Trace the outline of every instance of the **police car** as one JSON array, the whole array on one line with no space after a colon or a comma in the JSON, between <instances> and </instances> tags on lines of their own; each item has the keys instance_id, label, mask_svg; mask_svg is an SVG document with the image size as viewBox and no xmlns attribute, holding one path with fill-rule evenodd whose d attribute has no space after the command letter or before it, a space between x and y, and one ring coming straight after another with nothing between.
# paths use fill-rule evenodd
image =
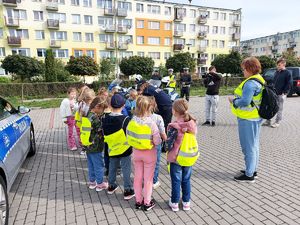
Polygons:
<instances>
[{"instance_id":1,"label":"police car","mask_svg":"<svg viewBox=\"0 0 300 225\"><path fill-rule=\"evenodd\" d=\"M27 115L30 109L20 106L16 110L10 103L0 96L0 224L8 224L9 210L8 193L15 179L18 174L20 168L27 156L33 156L36 151L36 146L35 142L34 129L31 118Z\"/></svg>"}]
</instances>

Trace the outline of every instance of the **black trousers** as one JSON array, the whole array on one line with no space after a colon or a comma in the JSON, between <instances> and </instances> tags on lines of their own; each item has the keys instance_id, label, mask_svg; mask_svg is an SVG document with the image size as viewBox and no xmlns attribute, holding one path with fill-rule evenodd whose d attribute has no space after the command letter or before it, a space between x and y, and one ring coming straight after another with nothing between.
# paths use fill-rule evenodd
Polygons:
<instances>
[{"instance_id":1,"label":"black trousers","mask_svg":"<svg viewBox=\"0 0 300 225\"><path fill-rule=\"evenodd\" d=\"M187 101L189 101L190 91L190 87L182 87L181 90L181 97L182 99L185 95Z\"/></svg>"}]
</instances>

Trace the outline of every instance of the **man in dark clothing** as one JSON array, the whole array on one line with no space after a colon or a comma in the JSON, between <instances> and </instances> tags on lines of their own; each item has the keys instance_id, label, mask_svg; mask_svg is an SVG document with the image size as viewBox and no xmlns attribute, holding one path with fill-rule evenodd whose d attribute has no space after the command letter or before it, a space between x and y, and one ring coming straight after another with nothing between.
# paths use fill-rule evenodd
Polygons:
<instances>
[{"instance_id":1,"label":"man in dark clothing","mask_svg":"<svg viewBox=\"0 0 300 225\"><path fill-rule=\"evenodd\" d=\"M209 68L209 72L206 76L204 80L204 84L207 89L206 94L205 103L206 121L201 125L210 125L215 126L216 115L218 106L219 98L219 90L222 77L221 74L216 73L216 69L213 65Z\"/></svg>"},{"instance_id":2,"label":"man in dark clothing","mask_svg":"<svg viewBox=\"0 0 300 225\"><path fill-rule=\"evenodd\" d=\"M183 68L183 74L180 78L181 92L181 97L182 99L185 95L187 101L189 101L190 91L190 86L192 81L191 76L189 73L189 68Z\"/></svg>"},{"instance_id":3,"label":"man in dark clothing","mask_svg":"<svg viewBox=\"0 0 300 225\"><path fill-rule=\"evenodd\" d=\"M286 60L282 58L280 58L277 62L277 70L274 75L273 84L279 99L279 110L277 114L275 119L275 123L271 124L271 120L267 120L263 125L267 126L271 126L273 128L277 128L282 120L283 104L286 99L287 95L289 92L292 86L293 82L291 73L286 69Z\"/></svg>"},{"instance_id":4,"label":"man in dark clothing","mask_svg":"<svg viewBox=\"0 0 300 225\"><path fill-rule=\"evenodd\" d=\"M162 80L162 79L161 75L160 75L158 70L156 69L155 69L151 77L152 80Z\"/></svg>"}]
</instances>

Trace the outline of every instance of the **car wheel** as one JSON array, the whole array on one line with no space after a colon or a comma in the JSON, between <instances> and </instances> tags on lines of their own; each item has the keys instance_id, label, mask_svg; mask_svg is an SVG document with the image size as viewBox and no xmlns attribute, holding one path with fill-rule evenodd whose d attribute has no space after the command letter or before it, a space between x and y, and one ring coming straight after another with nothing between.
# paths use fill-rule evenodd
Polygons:
<instances>
[{"instance_id":1,"label":"car wheel","mask_svg":"<svg viewBox=\"0 0 300 225\"><path fill-rule=\"evenodd\" d=\"M33 127L31 127L30 132L30 149L28 155L30 157L34 155L35 155L36 151L36 147L35 136L34 132Z\"/></svg>"},{"instance_id":2,"label":"car wheel","mask_svg":"<svg viewBox=\"0 0 300 225\"><path fill-rule=\"evenodd\" d=\"M9 212L8 195L6 185L1 175L0 177L0 225L6 225L8 224Z\"/></svg>"}]
</instances>

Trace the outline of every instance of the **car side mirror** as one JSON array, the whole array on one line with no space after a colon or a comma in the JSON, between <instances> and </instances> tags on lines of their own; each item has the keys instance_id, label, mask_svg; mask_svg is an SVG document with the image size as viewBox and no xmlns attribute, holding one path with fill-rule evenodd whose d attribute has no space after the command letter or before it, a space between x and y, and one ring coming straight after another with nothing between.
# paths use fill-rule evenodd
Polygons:
<instances>
[{"instance_id":1,"label":"car side mirror","mask_svg":"<svg viewBox=\"0 0 300 225\"><path fill-rule=\"evenodd\" d=\"M30 112L30 108L25 107L23 106L19 106L18 108L18 112L22 114L26 114Z\"/></svg>"}]
</instances>

